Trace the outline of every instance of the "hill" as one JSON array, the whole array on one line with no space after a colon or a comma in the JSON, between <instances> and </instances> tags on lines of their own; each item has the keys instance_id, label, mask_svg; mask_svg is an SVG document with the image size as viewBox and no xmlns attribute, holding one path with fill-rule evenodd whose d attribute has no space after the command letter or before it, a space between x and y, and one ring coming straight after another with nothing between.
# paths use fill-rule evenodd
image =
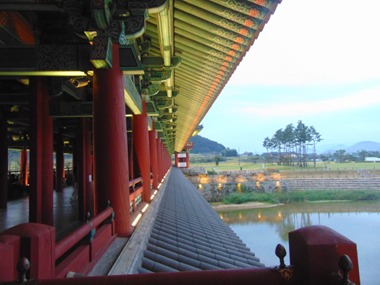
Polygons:
<instances>
[{"instance_id":1,"label":"hill","mask_svg":"<svg viewBox=\"0 0 380 285\"><path fill-rule=\"evenodd\" d=\"M335 147L329 147L329 149L323 152L322 153L322 154L326 154L331 153L331 154L335 153L336 150L342 149L346 150L346 153L352 153L357 152L361 150L372 151L380 151L380 143L371 141L361 141L363 142L359 142L353 145L348 147L342 144L334 146Z\"/></svg>"},{"instance_id":2,"label":"hill","mask_svg":"<svg viewBox=\"0 0 380 285\"><path fill-rule=\"evenodd\" d=\"M321 153L323 154L327 154L329 153L331 154L335 153L335 151L342 149L347 149L347 146L342 144L337 145L331 146L326 150Z\"/></svg>"},{"instance_id":3,"label":"hill","mask_svg":"<svg viewBox=\"0 0 380 285\"><path fill-rule=\"evenodd\" d=\"M347 148L346 147L346 152L349 153L357 152L361 150L372 151L380 151L380 143L375 142L371 141L363 141L358 143L357 143Z\"/></svg>"},{"instance_id":4,"label":"hill","mask_svg":"<svg viewBox=\"0 0 380 285\"><path fill-rule=\"evenodd\" d=\"M211 153L220 154L225 148L223 145L199 135L190 138L189 142L193 142L193 148L190 152L196 154L199 153Z\"/></svg>"}]
</instances>

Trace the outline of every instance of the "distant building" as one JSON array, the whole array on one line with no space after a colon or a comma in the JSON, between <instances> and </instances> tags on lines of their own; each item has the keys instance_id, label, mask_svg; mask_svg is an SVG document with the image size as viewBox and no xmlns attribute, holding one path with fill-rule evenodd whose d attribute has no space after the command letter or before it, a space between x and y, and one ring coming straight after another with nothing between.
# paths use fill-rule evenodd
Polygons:
<instances>
[{"instance_id":1,"label":"distant building","mask_svg":"<svg viewBox=\"0 0 380 285\"><path fill-rule=\"evenodd\" d=\"M371 162L380 162L380 158L376 157L365 157L365 161L368 162L366 161Z\"/></svg>"}]
</instances>

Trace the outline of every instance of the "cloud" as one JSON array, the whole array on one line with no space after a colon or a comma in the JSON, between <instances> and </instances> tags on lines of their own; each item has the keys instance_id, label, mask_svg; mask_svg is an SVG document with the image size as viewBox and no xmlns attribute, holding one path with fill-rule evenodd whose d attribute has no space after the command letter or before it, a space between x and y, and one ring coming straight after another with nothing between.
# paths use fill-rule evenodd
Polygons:
<instances>
[{"instance_id":1,"label":"cloud","mask_svg":"<svg viewBox=\"0 0 380 285\"><path fill-rule=\"evenodd\" d=\"M377 36L380 25L380 18L377 14L380 9L380 0L369 0L365 3L371 8L362 13L356 0L324 0L316 1L294 0L292 1L283 1L278 7L276 11L230 80L228 84L239 85L255 84L266 85L326 85L359 82L376 78L380 78L380 41Z\"/></svg>"},{"instance_id":2,"label":"cloud","mask_svg":"<svg viewBox=\"0 0 380 285\"><path fill-rule=\"evenodd\" d=\"M273 117L274 113L277 117L282 116L287 116L290 114L297 114L297 116L317 114L353 109L361 108L374 105L375 104L380 104L380 87L378 88L368 89L348 96L318 101L301 102L286 104L263 104L258 107L252 107L239 109L239 112L247 114L256 115L264 117Z\"/></svg>"}]
</instances>

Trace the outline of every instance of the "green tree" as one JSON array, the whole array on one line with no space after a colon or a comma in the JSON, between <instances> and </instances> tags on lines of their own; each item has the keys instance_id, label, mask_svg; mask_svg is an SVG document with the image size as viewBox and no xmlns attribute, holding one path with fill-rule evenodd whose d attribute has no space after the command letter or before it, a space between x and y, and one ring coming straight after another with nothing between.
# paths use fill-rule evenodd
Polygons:
<instances>
[{"instance_id":1,"label":"green tree","mask_svg":"<svg viewBox=\"0 0 380 285\"><path fill-rule=\"evenodd\" d=\"M344 162L345 156L345 154L346 150L342 149L338 150L334 153L334 155L338 160L340 163Z\"/></svg>"},{"instance_id":2,"label":"green tree","mask_svg":"<svg viewBox=\"0 0 380 285\"><path fill-rule=\"evenodd\" d=\"M361 161L365 161L365 157L369 156L368 155L368 152L365 150L363 149L358 152L360 160Z\"/></svg>"},{"instance_id":3,"label":"green tree","mask_svg":"<svg viewBox=\"0 0 380 285\"><path fill-rule=\"evenodd\" d=\"M255 165L257 161L258 160L260 159L260 156L256 154L255 156L250 157L250 158L253 162Z\"/></svg>"},{"instance_id":4,"label":"green tree","mask_svg":"<svg viewBox=\"0 0 380 285\"><path fill-rule=\"evenodd\" d=\"M264 149L265 147L267 151L267 155L268 157L268 152L270 141L269 137L266 137L264 140L263 145Z\"/></svg>"},{"instance_id":5,"label":"green tree","mask_svg":"<svg viewBox=\"0 0 380 285\"><path fill-rule=\"evenodd\" d=\"M277 148L278 146L278 165L280 165L281 161L281 151L283 140L283 133L282 128L278 130L277 130L273 136L272 141L273 139L273 141Z\"/></svg>"},{"instance_id":6,"label":"green tree","mask_svg":"<svg viewBox=\"0 0 380 285\"><path fill-rule=\"evenodd\" d=\"M293 124L288 124L285 128L283 132L283 143L285 147L285 152L287 157L289 157L288 164L289 166L292 161L292 154L293 148L295 144L294 128Z\"/></svg>"},{"instance_id":7,"label":"green tree","mask_svg":"<svg viewBox=\"0 0 380 285\"><path fill-rule=\"evenodd\" d=\"M321 134L316 131L313 125L312 127L311 125L310 129L310 133L313 144L314 152L313 160L314 162L314 167L316 167L316 143L321 142L319 141L324 140L321 138Z\"/></svg>"},{"instance_id":8,"label":"green tree","mask_svg":"<svg viewBox=\"0 0 380 285\"><path fill-rule=\"evenodd\" d=\"M218 166L220 161L222 160L222 157L219 155L215 155L213 158L213 159L215 162L216 166Z\"/></svg>"},{"instance_id":9,"label":"green tree","mask_svg":"<svg viewBox=\"0 0 380 285\"><path fill-rule=\"evenodd\" d=\"M308 127L299 120L297 126L295 130L295 141L297 145L298 149L298 166L301 167L306 167L307 165L307 159L306 161L307 155L307 146L310 142L312 140L309 127Z\"/></svg>"},{"instance_id":10,"label":"green tree","mask_svg":"<svg viewBox=\"0 0 380 285\"><path fill-rule=\"evenodd\" d=\"M323 162L326 162L328 158L326 158L328 157L324 155L320 155L320 159L321 158Z\"/></svg>"},{"instance_id":11,"label":"green tree","mask_svg":"<svg viewBox=\"0 0 380 285\"><path fill-rule=\"evenodd\" d=\"M222 151L222 156L227 157L233 157L238 156L236 149L230 149L228 148Z\"/></svg>"}]
</instances>

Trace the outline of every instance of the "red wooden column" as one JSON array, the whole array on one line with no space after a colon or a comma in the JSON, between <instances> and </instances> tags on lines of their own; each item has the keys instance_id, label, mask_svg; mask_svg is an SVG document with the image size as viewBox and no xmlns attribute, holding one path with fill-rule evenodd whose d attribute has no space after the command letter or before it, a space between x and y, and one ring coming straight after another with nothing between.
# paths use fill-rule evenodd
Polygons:
<instances>
[{"instance_id":1,"label":"red wooden column","mask_svg":"<svg viewBox=\"0 0 380 285\"><path fill-rule=\"evenodd\" d=\"M146 202L150 202L151 191L150 182L150 164L149 145L148 122L148 118L146 114L146 103L144 99L142 102L143 109L142 114L138 115L133 115L132 122L132 132L133 142L135 147L136 153L141 175L143 180L143 188L142 199Z\"/></svg>"},{"instance_id":2,"label":"red wooden column","mask_svg":"<svg viewBox=\"0 0 380 285\"><path fill-rule=\"evenodd\" d=\"M47 82L45 77L31 77L30 82L30 171L29 218L29 222L43 223L49 225L53 225L53 162L53 124L52 119L49 115L49 99Z\"/></svg>"},{"instance_id":3,"label":"red wooden column","mask_svg":"<svg viewBox=\"0 0 380 285\"><path fill-rule=\"evenodd\" d=\"M120 70L119 65L119 44L113 44L112 55L112 69L95 69L93 80L93 120L94 142L94 176L96 196L96 212L98 213L107 207L107 200L110 200L115 213L116 232L118 236L125 237L131 235L131 228L129 208L129 192L127 130L126 127L124 89L123 87L124 81L123 74Z\"/></svg>"},{"instance_id":4,"label":"red wooden column","mask_svg":"<svg viewBox=\"0 0 380 285\"><path fill-rule=\"evenodd\" d=\"M4 113L0 113L0 169L0 209L6 209L7 207L7 191L8 183L7 179L8 165L8 152L7 129L7 121L6 117Z\"/></svg>"},{"instance_id":5,"label":"red wooden column","mask_svg":"<svg viewBox=\"0 0 380 285\"><path fill-rule=\"evenodd\" d=\"M166 149L164 145L163 144L163 148L164 156L163 154L164 158L164 162L163 160L164 164L164 176L167 170L168 164L168 158Z\"/></svg>"},{"instance_id":6,"label":"red wooden column","mask_svg":"<svg viewBox=\"0 0 380 285\"><path fill-rule=\"evenodd\" d=\"M20 171L22 179L22 185L28 185L28 152L26 149L22 149L24 150L21 150L21 156Z\"/></svg>"},{"instance_id":7,"label":"red wooden column","mask_svg":"<svg viewBox=\"0 0 380 285\"><path fill-rule=\"evenodd\" d=\"M56 148L56 192L62 192L63 190L63 168L64 162L63 143L63 137L61 132L57 135Z\"/></svg>"},{"instance_id":8,"label":"red wooden column","mask_svg":"<svg viewBox=\"0 0 380 285\"><path fill-rule=\"evenodd\" d=\"M80 220L86 220L86 214L88 211L92 217L94 213L92 186L92 167L91 144L90 118L79 118L79 125L77 137L77 145L78 181L78 216Z\"/></svg>"},{"instance_id":9,"label":"red wooden column","mask_svg":"<svg viewBox=\"0 0 380 285\"><path fill-rule=\"evenodd\" d=\"M162 165L162 178L163 178L166 171L165 170L165 147L161 139L161 155L162 163L161 161Z\"/></svg>"},{"instance_id":10,"label":"red wooden column","mask_svg":"<svg viewBox=\"0 0 380 285\"><path fill-rule=\"evenodd\" d=\"M161 139L160 143L161 147L161 179L162 179L165 173L165 165L164 161L165 161L164 145Z\"/></svg>"},{"instance_id":11,"label":"red wooden column","mask_svg":"<svg viewBox=\"0 0 380 285\"><path fill-rule=\"evenodd\" d=\"M152 129L153 130L149 131L149 137L150 157L150 162L153 175L153 186L152 184L153 189L157 189L158 187L158 175L157 156L156 136L155 126L155 122L153 120L152 123Z\"/></svg>"},{"instance_id":12,"label":"red wooden column","mask_svg":"<svg viewBox=\"0 0 380 285\"><path fill-rule=\"evenodd\" d=\"M179 167L178 166L179 159L178 156L178 152L175 152L175 166Z\"/></svg>"},{"instance_id":13,"label":"red wooden column","mask_svg":"<svg viewBox=\"0 0 380 285\"><path fill-rule=\"evenodd\" d=\"M190 165L189 158L189 152L186 152L186 168L189 168L189 163Z\"/></svg>"},{"instance_id":14,"label":"red wooden column","mask_svg":"<svg viewBox=\"0 0 380 285\"><path fill-rule=\"evenodd\" d=\"M157 158L158 174L158 183L160 183L162 179L162 158L161 145L161 141L159 137L158 137L156 141L157 143Z\"/></svg>"}]
</instances>

